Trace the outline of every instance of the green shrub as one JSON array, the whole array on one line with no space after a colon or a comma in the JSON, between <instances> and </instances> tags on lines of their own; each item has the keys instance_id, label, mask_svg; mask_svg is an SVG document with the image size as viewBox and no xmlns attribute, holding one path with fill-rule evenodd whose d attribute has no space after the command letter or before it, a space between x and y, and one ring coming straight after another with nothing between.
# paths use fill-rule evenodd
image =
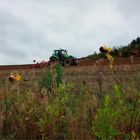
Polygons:
<instances>
[{"instance_id":1,"label":"green shrub","mask_svg":"<svg viewBox=\"0 0 140 140\"><path fill-rule=\"evenodd\" d=\"M37 123L40 129L40 130L45 138L50 138L50 140L53 136L53 138L57 138L57 136L61 136L60 135L64 137L67 135L66 126L66 116L67 108L66 104L68 103L69 99L68 92L67 94L67 89L66 85L62 84L61 83L57 89L57 95L58 96L54 97L53 102L52 100L47 103L45 108L46 108L44 112L42 113L40 118ZM48 131L47 133L46 129L49 130L49 136L47 136Z\"/></svg>"},{"instance_id":2,"label":"green shrub","mask_svg":"<svg viewBox=\"0 0 140 140\"><path fill-rule=\"evenodd\" d=\"M110 102L108 94L105 98L104 102L103 107L100 107L97 112L97 114L96 114L93 122L93 126L92 129L94 133L97 137L102 139L104 140L108 140L113 138L114 135L115 137L118 133L119 132L115 129L114 128L114 124L115 122L114 118L116 114L116 112L115 112L111 109Z\"/></svg>"},{"instance_id":3,"label":"green shrub","mask_svg":"<svg viewBox=\"0 0 140 140\"><path fill-rule=\"evenodd\" d=\"M41 88L47 88L50 92L52 89L53 88L56 86L58 86L62 83L63 77L63 69L61 65L60 64L56 64L54 68L50 69L44 69L41 75L38 83Z\"/></svg>"},{"instance_id":4,"label":"green shrub","mask_svg":"<svg viewBox=\"0 0 140 140\"><path fill-rule=\"evenodd\" d=\"M47 88L50 92L52 90L53 84L54 80L53 82L54 73L55 72L53 72L49 69L44 69L38 82L39 86L42 88Z\"/></svg>"},{"instance_id":5,"label":"green shrub","mask_svg":"<svg viewBox=\"0 0 140 140\"><path fill-rule=\"evenodd\" d=\"M60 64L56 64L55 66L56 78L56 83L58 87L62 82L63 78L63 68Z\"/></svg>"},{"instance_id":6,"label":"green shrub","mask_svg":"<svg viewBox=\"0 0 140 140\"><path fill-rule=\"evenodd\" d=\"M139 133L137 129L139 125L138 122L139 122L140 114L140 108L139 110L140 104L140 94L136 92L131 92L121 93L120 91L120 87L117 85L114 86L115 92L114 96L116 101L114 101L114 110L116 110L117 116L116 122L117 126L117 127L120 131L123 136L123 138L129 138L130 140L133 131L137 133Z\"/></svg>"}]
</instances>

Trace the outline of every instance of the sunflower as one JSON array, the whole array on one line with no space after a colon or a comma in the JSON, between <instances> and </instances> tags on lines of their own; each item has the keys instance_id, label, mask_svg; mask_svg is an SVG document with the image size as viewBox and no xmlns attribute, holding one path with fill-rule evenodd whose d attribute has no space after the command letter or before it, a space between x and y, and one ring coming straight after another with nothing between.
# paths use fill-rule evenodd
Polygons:
<instances>
[{"instance_id":1,"label":"sunflower","mask_svg":"<svg viewBox=\"0 0 140 140\"><path fill-rule=\"evenodd\" d=\"M105 53L111 53L113 51L105 45L100 47L100 52Z\"/></svg>"},{"instance_id":2,"label":"sunflower","mask_svg":"<svg viewBox=\"0 0 140 140\"><path fill-rule=\"evenodd\" d=\"M105 45L103 46L101 46L99 50L100 50L101 53L105 53L108 60L109 60L110 64L110 69L114 68L113 67L114 58L112 57L111 52L112 52L111 48L109 48Z\"/></svg>"},{"instance_id":3,"label":"sunflower","mask_svg":"<svg viewBox=\"0 0 140 140\"><path fill-rule=\"evenodd\" d=\"M13 82L21 80L21 76L16 72L15 71L11 73L8 79L9 79L10 82Z\"/></svg>"}]
</instances>

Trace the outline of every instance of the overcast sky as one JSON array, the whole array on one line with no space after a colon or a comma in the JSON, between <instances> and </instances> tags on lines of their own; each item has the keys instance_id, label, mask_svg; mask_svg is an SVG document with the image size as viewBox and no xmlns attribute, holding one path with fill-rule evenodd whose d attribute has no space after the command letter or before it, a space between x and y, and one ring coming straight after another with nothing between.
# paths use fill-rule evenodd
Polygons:
<instances>
[{"instance_id":1,"label":"overcast sky","mask_svg":"<svg viewBox=\"0 0 140 140\"><path fill-rule=\"evenodd\" d=\"M140 0L0 0L0 65L9 64L32 63L34 59L38 61L44 60L48 60L54 49L64 48L68 50L70 54L79 57L86 56L95 52L96 50L98 53L98 48L102 45L106 44L110 47L122 45L126 45L139 36L140 36Z\"/></svg>"}]
</instances>

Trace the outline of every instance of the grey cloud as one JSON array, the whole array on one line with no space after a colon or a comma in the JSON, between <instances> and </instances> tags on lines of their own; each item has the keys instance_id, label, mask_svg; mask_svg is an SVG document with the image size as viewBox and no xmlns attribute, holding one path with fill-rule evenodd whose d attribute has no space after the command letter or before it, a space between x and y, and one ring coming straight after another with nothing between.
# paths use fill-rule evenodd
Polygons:
<instances>
[{"instance_id":1,"label":"grey cloud","mask_svg":"<svg viewBox=\"0 0 140 140\"><path fill-rule=\"evenodd\" d=\"M18 28L19 24L21 27L22 23L15 18L13 17L9 14L2 11L0 11L0 54L5 55L5 57L7 57L12 58L12 57L16 59L17 58L21 57L25 58L26 56L26 54L20 50L20 47L16 46L17 40L14 38L18 37L16 36L16 32L18 32ZM15 41L15 44L12 43Z\"/></svg>"},{"instance_id":2,"label":"grey cloud","mask_svg":"<svg viewBox=\"0 0 140 140\"><path fill-rule=\"evenodd\" d=\"M26 22L23 21L19 19L13 15L7 12L1 11L0 12L0 55L5 56L6 59L8 56L9 60L7 58L7 62L5 58L5 62L0 62L1 64L6 63L7 63L11 60L13 60L13 64L16 63L18 58L18 62L23 63L29 63L29 59L30 59L30 64L34 58L35 60L39 55L41 60L42 54L44 54L44 59L45 57L46 59L45 54L48 54L49 49L46 50L45 48L49 48L49 46L53 46L53 44L51 44L44 38L46 38L44 34L40 32L35 31L30 29L26 23Z\"/></svg>"},{"instance_id":3,"label":"grey cloud","mask_svg":"<svg viewBox=\"0 0 140 140\"><path fill-rule=\"evenodd\" d=\"M1 49L0 53L1 57L11 58L11 62L7 60L3 61L0 60L0 64L3 63L7 64L12 62L13 63L30 63L34 59L40 60L44 59L48 59L54 49L61 48L65 48L69 50L72 54L78 57L85 56L94 52L94 51L98 51L99 45L106 44L112 47L115 45L124 45L128 43L133 39L139 36L139 29L140 15L139 17L140 10L139 8L140 4L139 0L116 0L118 1L110 0L105 1L101 0L70 0L72 1L66 0L39 0L41 1L34 0L26 1L28 0L21 1L13 0L12 2L8 0L4 2L0 2L0 45ZM15 56L18 60L14 60Z\"/></svg>"}]
</instances>

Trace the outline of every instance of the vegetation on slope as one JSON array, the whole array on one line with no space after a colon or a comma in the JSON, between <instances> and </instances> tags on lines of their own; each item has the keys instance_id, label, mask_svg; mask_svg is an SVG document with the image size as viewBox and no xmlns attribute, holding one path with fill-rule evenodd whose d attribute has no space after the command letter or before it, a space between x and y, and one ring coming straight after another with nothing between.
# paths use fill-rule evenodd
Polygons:
<instances>
[{"instance_id":1,"label":"vegetation on slope","mask_svg":"<svg viewBox=\"0 0 140 140\"><path fill-rule=\"evenodd\" d=\"M130 75L130 83L124 83L123 76L116 77L115 75L111 75L108 79L111 85L109 86L102 80L106 78L105 73L101 73L98 69L98 76L96 80L98 82L90 85L90 89L84 81L82 85L77 81L77 85L69 80L70 81L66 81L66 76L63 72L63 68L58 64L55 68L45 69L39 77L41 78L36 77L36 80L30 81L26 86L20 83L11 83L6 80L8 79L1 79L0 96L0 139L22 139L39 140L51 139L55 140L62 139L70 140L89 139L87 140L100 139L107 140L112 139L117 140L130 139L134 140L140 138L140 128L139 124L140 120L140 109L139 111L140 103L140 90L139 85L140 77L139 73L135 73L135 77ZM91 78L95 79L95 75Z\"/></svg>"},{"instance_id":2,"label":"vegetation on slope","mask_svg":"<svg viewBox=\"0 0 140 140\"><path fill-rule=\"evenodd\" d=\"M129 57L131 55L140 56L140 37L137 38L131 41L131 43L125 46L116 46L112 48L112 55L116 57L116 56L119 57ZM101 53L98 53L94 52L95 53L84 58L89 59L96 59L101 58L103 57L104 59L105 55Z\"/></svg>"}]
</instances>

